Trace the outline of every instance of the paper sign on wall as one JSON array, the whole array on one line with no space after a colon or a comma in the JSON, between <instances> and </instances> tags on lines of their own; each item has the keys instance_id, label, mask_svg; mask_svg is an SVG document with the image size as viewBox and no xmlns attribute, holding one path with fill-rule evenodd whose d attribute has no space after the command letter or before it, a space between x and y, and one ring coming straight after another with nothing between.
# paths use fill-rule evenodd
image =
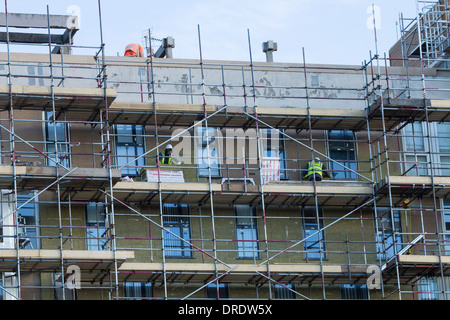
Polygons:
<instances>
[{"instance_id":1,"label":"paper sign on wall","mask_svg":"<svg viewBox=\"0 0 450 320\"><path fill-rule=\"evenodd\" d=\"M271 181L280 181L280 158L274 157L270 157L272 158L263 158L261 162L261 184L264 185L270 182Z\"/></svg>"},{"instance_id":2,"label":"paper sign on wall","mask_svg":"<svg viewBox=\"0 0 450 320\"><path fill-rule=\"evenodd\" d=\"M159 173L160 182L185 182L184 179L183 171L172 171L160 170ZM159 182L158 179L158 170L146 170L146 181L149 182Z\"/></svg>"}]
</instances>

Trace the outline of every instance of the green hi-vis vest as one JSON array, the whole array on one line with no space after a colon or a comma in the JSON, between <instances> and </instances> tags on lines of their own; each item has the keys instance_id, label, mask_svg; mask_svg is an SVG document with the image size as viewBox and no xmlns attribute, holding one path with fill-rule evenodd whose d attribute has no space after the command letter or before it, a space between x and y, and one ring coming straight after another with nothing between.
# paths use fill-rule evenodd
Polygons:
<instances>
[{"instance_id":1,"label":"green hi-vis vest","mask_svg":"<svg viewBox=\"0 0 450 320\"><path fill-rule=\"evenodd\" d=\"M319 174L322 178L323 176L323 163L318 161L312 161L308 162L308 172L305 176L305 178L308 177L314 173Z\"/></svg>"},{"instance_id":2,"label":"green hi-vis vest","mask_svg":"<svg viewBox=\"0 0 450 320\"><path fill-rule=\"evenodd\" d=\"M170 156L166 156L165 154L165 150L164 153L160 153L160 160L162 164L172 164L172 157Z\"/></svg>"}]
</instances>

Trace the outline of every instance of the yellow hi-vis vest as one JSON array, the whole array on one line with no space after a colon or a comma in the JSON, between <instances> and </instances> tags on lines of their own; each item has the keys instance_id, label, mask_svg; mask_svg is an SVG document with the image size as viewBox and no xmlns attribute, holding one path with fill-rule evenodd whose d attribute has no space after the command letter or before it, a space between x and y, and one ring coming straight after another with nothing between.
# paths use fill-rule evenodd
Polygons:
<instances>
[{"instance_id":1,"label":"yellow hi-vis vest","mask_svg":"<svg viewBox=\"0 0 450 320\"><path fill-rule=\"evenodd\" d=\"M162 164L172 164L172 157L170 156L166 156L165 151L163 152L165 153L160 153L160 160Z\"/></svg>"},{"instance_id":2,"label":"yellow hi-vis vest","mask_svg":"<svg viewBox=\"0 0 450 320\"><path fill-rule=\"evenodd\" d=\"M323 163L319 161L312 161L308 162L308 171L306 175L305 174L305 178L308 177L314 173L319 174L323 179Z\"/></svg>"}]
</instances>

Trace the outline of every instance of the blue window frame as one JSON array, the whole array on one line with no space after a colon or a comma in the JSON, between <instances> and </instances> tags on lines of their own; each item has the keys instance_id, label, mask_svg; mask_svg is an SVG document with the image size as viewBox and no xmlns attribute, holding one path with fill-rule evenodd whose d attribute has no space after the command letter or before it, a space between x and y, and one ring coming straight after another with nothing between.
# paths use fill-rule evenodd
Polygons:
<instances>
[{"instance_id":1,"label":"blue window frame","mask_svg":"<svg viewBox=\"0 0 450 320\"><path fill-rule=\"evenodd\" d=\"M444 245L445 250L444 255L450 255L450 201L448 200L443 200L443 209L442 213L443 217L442 218L443 224L443 228L445 243L445 247Z\"/></svg>"},{"instance_id":2,"label":"blue window frame","mask_svg":"<svg viewBox=\"0 0 450 320\"><path fill-rule=\"evenodd\" d=\"M294 284L284 284L282 285L278 284L274 284L274 291L275 299L285 300L289 300L296 299L296 293L290 290L295 290Z\"/></svg>"},{"instance_id":3,"label":"blue window frame","mask_svg":"<svg viewBox=\"0 0 450 320\"><path fill-rule=\"evenodd\" d=\"M144 129L142 125L116 125L115 128L116 135L115 144L116 166L120 167L130 162L127 166L122 168L122 176L139 176L140 170L145 164L144 156L131 163L131 161L144 153L145 148L143 135L144 133Z\"/></svg>"},{"instance_id":4,"label":"blue window frame","mask_svg":"<svg viewBox=\"0 0 450 320\"><path fill-rule=\"evenodd\" d=\"M49 158L53 160L46 159L46 166L57 166L56 162L59 161L60 164L66 167L70 167L70 152L69 129L69 124L62 122L53 122L53 112L45 112L44 115L45 119L44 126L45 135L46 143L45 141L46 152Z\"/></svg>"},{"instance_id":5,"label":"blue window frame","mask_svg":"<svg viewBox=\"0 0 450 320\"><path fill-rule=\"evenodd\" d=\"M217 284L213 283L206 287L206 298L211 299L224 299L229 298L228 288L228 284L224 283L219 283L219 285L217 288Z\"/></svg>"},{"instance_id":6,"label":"blue window frame","mask_svg":"<svg viewBox=\"0 0 450 320\"><path fill-rule=\"evenodd\" d=\"M207 131L205 127L197 127L196 130L197 138L195 139L196 143L196 155L198 163L198 177L209 177L209 172L211 172L211 177L216 178L220 178L222 175L221 171L220 150L220 145L223 141L219 141L219 132L217 128L213 128L209 127ZM210 171L208 168L208 161L209 163ZM208 154L208 149L209 151L209 157Z\"/></svg>"},{"instance_id":7,"label":"blue window frame","mask_svg":"<svg viewBox=\"0 0 450 320\"><path fill-rule=\"evenodd\" d=\"M391 214L389 208L379 207L381 208L377 208L378 228L376 235L377 253L377 259L382 260L389 260L395 255L395 247L398 253L402 248L401 225L400 210L393 210L392 214L394 219L394 223L392 225L392 219Z\"/></svg>"},{"instance_id":8,"label":"blue window frame","mask_svg":"<svg viewBox=\"0 0 450 320\"><path fill-rule=\"evenodd\" d=\"M150 298L154 297L153 296L153 290L152 283L142 282L124 282L124 299L129 300L142 300Z\"/></svg>"},{"instance_id":9,"label":"blue window frame","mask_svg":"<svg viewBox=\"0 0 450 320\"><path fill-rule=\"evenodd\" d=\"M438 171L439 175L446 176L450 176L450 154L449 156L450 150L450 123L436 123L437 136L440 139L437 139L438 149L439 152L436 159L439 164L440 170L435 170L434 172Z\"/></svg>"},{"instance_id":10,"label":"blue window frame","mask_svg":"<svg viewBox=\"0 0 450 320\"><path fill-rule=\"evenodd\" d=\"M333 179L342 180L356 180L356 174L353 172L347 169L348 168L354 171L357 169L355 158L355 148L353 132L352 131L338 130L332 130L328 132L329 157L335 161L331 161L329 167Z\"/></svg>"},{"instance_id":11,"label":"blue window frame","mask_svg":"<svg viewBox=\"0 0 450 320\"><path fill-rule=\"evenodd\" d=\"M64 282L63 282L65 278L61 276L61 272L55 272L57 273L53 273L53 299L56 300L77 300L78 293L77 290L67 288Z\"/></svg>"},{"instance_id":12,"label":"blue window frame","mask_svg":"<svg viewBox=\"0 0 450 320\"><path fill-rule=\"evenodd\" d=\"M439 300L437 278L433 277L425 277L420 279L417 283L419 294L419 300Z\"/></svg>"},{"instance_id":13,"label":"blue window frame","mask_svg":"<svg viewBox=\"0 0 450 320\"><path fill-rule=\"evenodd\" d=\"M163 204L163 227L171 232L163 230L164 252L166 258L192 258L192 250L189 244L177 237L185 239L186 241L190 241L191 236L190 229L189 206L185 204Z\"/></svg>"},{"instance_id":14,"label":"blue window frame","mask_svg":"<svg viewBox=\"0 0 450 320\"><path fill-rule=\"evenodd\" d=\"M324 230L317 232L321 229L323 229L322 208L318 208L318 213L315 207L305 207L302 209L303 223L303 238L309 237L304 243L305 256L304 256L306 260L317 260L326 258L325 249L325 235Z\"/></svg>"},{"instance_id":15,"label":"blue window frame","mask_svg":"<svg viewBox=\"0 0 450 320\"><path fill-rule=\"evenodd\" d=\"M17 206L21 207L18 211L20 228L19 229L19 241L22 248L33 249L40 249L39 230L37 226L39 225L39 216L38 203L35 197L33 200L29 201L35 194L34 191L30 193L22 194L21 193L17 194Z\"/></svg>"},{"instance_id":16,"label":"blue window frame","mask_svg":"<svg viewBox=\"0 0 450 320\"><path fill-rule=\"evenodd\" d=\"M106 220L106 206L102 203L91 203L86 205L85 209L86 211L86 222L87 250L100 251L105 251L108 249L107 246L108 239L107 235Z\"/></svg>"},{"instance_id":17,"label":"blue window frame","mask_svg":"<svg viewBox=\"0 0 450 320\"><path fill-rule=\"evenodd\" d=\"M350 285L352 284L344 284L342 285L341 286L341 295L342 299L347 300L368 300L368 289L366 285L356 284Z\"/></svg>"},{"instance_id":18,"label":"blue window frame","mask_svg":"<svg viewBox=\"0 0 450 320\"><path fill-rule=\"evenodd\" d=\"M272 129L261 129L263 142L263 157L274 157L280 159L280 179L284 180L288 179L288 175L286 155L285 149L285 141L284 137L281 133L276 130ZM283 129L279 131L284 132Z\"/></svg>"},{"instance_id":19,"label":"blue window frame","mask_svg":"<svg viewBox=\"0 0 450 320\"><path fill-rule=\"evenodd\" d=\"M414 122L409 124L405 126L404 131L404 147L405 171L407 176L421 176L429 174L429 166L426 164L430 161L427 153L428 149L425 136L425 130L423 123L418 122Z\"/></svg>"},{"instance_id":20,"label":"blue window frame","mask_svg":"<svg viewBox=\"0 0 450 320\"><path fill-rule=\"evenodd\" d=\"M433 175L438 176L450 176L450 124L433 122L429 123L414 122L406 125L404 129L403 140L404 158L405 162L404 167L404 174L411 176L422 176L431 174L431 168L433 168ZM428 142L427 134L432 137L430 145Z\"/></svg>"},{"instance_id":21,"label":"blue window frame","mask_svg":"<svg viewBox=\"0 0 450 320\"><path fill-rule=\"evenodd\" d=\"M258 235L256 213L256 207L247 205L235 205L236 223L236 230L237 246L238 258L243 259L259 259L258 244Z\"/></svg>"}]
</instances>

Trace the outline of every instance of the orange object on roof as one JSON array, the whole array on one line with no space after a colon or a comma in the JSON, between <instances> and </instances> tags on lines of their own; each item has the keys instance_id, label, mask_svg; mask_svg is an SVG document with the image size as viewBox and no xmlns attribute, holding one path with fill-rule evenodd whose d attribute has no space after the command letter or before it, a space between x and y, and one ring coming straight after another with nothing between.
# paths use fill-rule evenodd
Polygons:
<instances>
[{"instance_id":1,"label":"orange object on roof","mask_svg":"<svg viewBox=\"0 0 450 320\"><path fill-rule=\"evenodd\" d=\"M142 46L136 43L130 43L132 44L128 44L125 49L125 56L136 56L143 57L144 55L144 51Z\"/></svg>"}]
</instances>

